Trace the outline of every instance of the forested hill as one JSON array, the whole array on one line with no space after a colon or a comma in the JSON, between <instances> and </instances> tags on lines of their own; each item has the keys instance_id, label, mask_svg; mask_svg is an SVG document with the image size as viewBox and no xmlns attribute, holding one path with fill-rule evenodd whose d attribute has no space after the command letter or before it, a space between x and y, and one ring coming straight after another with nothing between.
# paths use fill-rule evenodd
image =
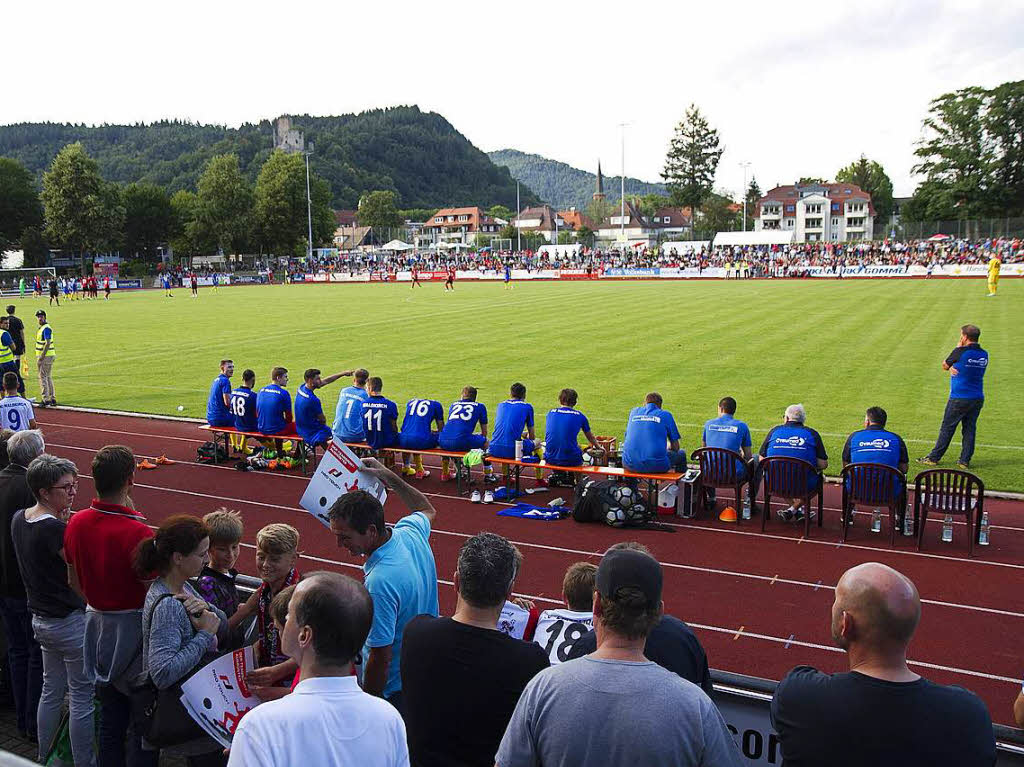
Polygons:
<instances>
[{"instance_id":1,"label":"forested hill","mask_svg":"<svg viewBox=\"0 0 1024 767\"><path fill-rule=\"evenodd\" d=\"M543 200L559 209L574 206L582 209L591 202L596 183L596 174L575 168L565 163L511 149L504 149L487 153L494 163L508 168L513 177L529 188ZM664 184L646 182L626 176L625 189L626 195L667 194ZM620 195L620 176L609 176L604 167L604 191L608 200L618 200Z\"/></svg>"},{"instance_id":2,"label":"forested hill","mask_svg":"<svg viewBox=\"0 0 1024 767\"><path fill-rule=\"evenodd\" d=\"M291 116L293 127L304 132L307 143L315 143L312 168L330 183L334 208L355 208L362 193L375 190L391 190L399 193L399 205L404 208L425 208L455 205L516 205L516 184L506 168L496 166L442 116L411 105L331 117ZM107 180L125 183L144 181L163 186L170 192L194 188L206 162L215 154L237 153L242 168L253 181L273 148L272 121L266 120L236 128L171 121L150 124L93 126L49 123L0 126L0 155L16 159L40 177L62 146L80 140ZM528 188L521 191L525 203L537 200Z\"/></svg>"}]
</instances>

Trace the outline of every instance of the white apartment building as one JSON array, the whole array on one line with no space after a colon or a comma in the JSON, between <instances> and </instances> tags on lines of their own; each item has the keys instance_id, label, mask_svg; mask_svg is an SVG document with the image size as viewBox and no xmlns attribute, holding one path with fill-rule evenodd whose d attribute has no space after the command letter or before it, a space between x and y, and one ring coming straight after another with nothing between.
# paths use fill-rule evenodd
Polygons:
<instances>
[{"instance_id":1,"label":"white apartment building","mask_svg":"<svg viewBox=\"0 0 1024 767\"><path fill-rule=\"evenodd\" d=\"M795 242L829 241L834 242L869 239L873 237L874 211L870 196L855 184L831 183L827 184L798 184L775 187L759 200L755 216L755 231L768 230L782 230L795 232Z\"/></svg>"}]
</instances>

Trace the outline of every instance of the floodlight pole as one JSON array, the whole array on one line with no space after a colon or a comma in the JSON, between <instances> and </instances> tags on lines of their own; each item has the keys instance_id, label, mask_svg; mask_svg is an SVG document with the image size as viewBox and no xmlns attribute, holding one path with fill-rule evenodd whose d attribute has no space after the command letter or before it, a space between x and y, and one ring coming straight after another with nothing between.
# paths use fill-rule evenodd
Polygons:
<instances>
[{"instance_id":1,"label":"floodlight pole","mask_svg":"<svg viewBox=\"0 0 1024 767\"><path fill-rule=\"evenodd\" d=\"M308 235L307 252L307 258L312 258L312 231L311 208L310 180L309 177L309 156L313 153L314 145L311 141L308 147L308 151L304 151L305 160L306 180L307 202Z\"/></svg>"},{"instance_id":2,"label":"floodlight pole","mask_svg":"<svg viewBox=\"0 0 1024 767\"><path fill-rule=\"evenodd\" d=\"M625 178L624 155L624 130L628 123L619 123L620 131L620 165L621 169L620 180L620 241L625 241L624 229L625 215L625 206L624 183Z\"/></svg>"},{"instance_id":3,"label":"floodlight pole","mask_svg":"<svg viewBox=\"0 0 1024 767\"><path fill-rule=\"evenodd\" d=\"M522 252L521 243L521 222L520 218L521 214L520 191L520 185L518 180L517 183L517 216L516 220L517 240L517 252Z\"/></svg>"},{"instance_id":4,"label":"floodlight pole","mask_svg":"<svg viewBox=\"0 0 1024 767\"><path fill-rule=\"evenodd\" d=\"M751 164L749 161L743 161L738 164L743 168L744 174L744 178L742 195L743 201L743 231L746 232L747 210L747 171Z\"/></svg>"}]
</instances>

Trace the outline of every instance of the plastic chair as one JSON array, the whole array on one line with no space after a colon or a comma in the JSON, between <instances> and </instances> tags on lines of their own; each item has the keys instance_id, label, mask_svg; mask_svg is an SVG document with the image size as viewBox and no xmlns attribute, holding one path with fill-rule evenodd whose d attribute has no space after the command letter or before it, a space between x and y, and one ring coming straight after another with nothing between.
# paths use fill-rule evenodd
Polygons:
<instances>
[{"instance_id":1,"label":"plastic chair","mask_svg":"<svg viewBox=\"0 0 1024 767\"><path fill-rule=\"evenodd\" d=\"M741 454L728 449L712 447L706 447L695 450L690 457L698 462L701 474L700 478L701 486L718 489L733 488L735 493L737 511L742 507L742 487L750 481L746 474L745 462Z\"/></svg>"},{"instance_id":2,"label":"plastic chair","mask_svg":"<svg viewBox=\"0 0 1024 767\"><path fill-rule=\"evenodd\" d=\"M973 549L980 530L981 519L983 514L984 485L981 479L970 472L948 469L936 469L920 472L915 479L915 489L914 512L915 522L918 526L918 551L922 549L927 516L930 511L945 516L946 514L964 516L968 530L969 556L973 556Z\"/></svg>"},{"instance_id":3,"label":"plastic chair","mask_svg":"<svg viewBox=\"0 0 1024 767\"><path fill-rule=\"evenodd\" d=\"M762 513L762 532L764 532L770 512L770 504L771 496L775 495L790 499L803 499L805 538L810 536L810 500L816 494L818 499L818 526L822 526L823 508L823 483L820 473L815 465L803 460L790 457L776 456L766 458L761 461L758 469L763 479L764 503ZM817 478L817 487L811 484L812 476Z\"/></svg>"},{"instance_id":4,"label":"plastic chair","mask_svg":"<svg viewBox=\"0 0 1024 767\"><path fill-rule=\"evenodd\" d=\"M906 478L901 472L887 465L869 462L849 464L841 471L842 493L842 530L841 541L846 542L848 529L856 503L861 503L875 507L886 506L889 510L891 532L890 539L891 545L895 546L896 532L906 513Z\"/></svg>"}]
</instances>

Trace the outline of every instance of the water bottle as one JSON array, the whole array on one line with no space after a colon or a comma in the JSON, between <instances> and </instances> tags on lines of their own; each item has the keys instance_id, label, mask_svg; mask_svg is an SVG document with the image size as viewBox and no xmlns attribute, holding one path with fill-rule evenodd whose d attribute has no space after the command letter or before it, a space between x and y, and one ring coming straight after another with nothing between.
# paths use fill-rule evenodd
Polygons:
<instances>
[{"instance_id":1,"label":"water bottle","mask_svg":"<svg viewBox=\"0 0 1024 767\"><path fill-rule=\"evenodd\" d=\"M951 542L953 537L953 522L951 514L946 514L944 520L941 538L942 542Z\"/></svg>"},{"instance_id":2,"label":"water bottle","mask_svg":"<svg viewBox=\"0 0 1024 767\"><path fill-rule=\"evenodd\" d=\"M978 541L979 545L985 546L989 545L989 517L988 512L983 512L979 530L979 534Z\"/></svg>"},{"instance_id":3,"label":"water bottle","mask_svg":"<svg viewBox=\"0 0 1024 767\"><path fill-rule=\"evenodd\" d=\"M751 519L751 504L749 496L748 496L743 499L742 511L741 513L742 519L747 520Z\"/></svg>"},{"instance_id":4,"label":"water bottle","mask_svg":"<svg viewBox=\"0 0 1024 767\"><path fill-rule=\"evenodd\" d=\"M881 529L881 513L879 509L874 509L872 513L871 530L872 533L880 533Z\"/></svg>"},{"instance_id":5,"label":"water bottle","mask_svg":"<svg viewBox=\"0 0 1024 767\"><path fill-rule=\"evenodd\" d=\"M912 537L914 534L914 519L912 513L908 512L904 512L903 531L904 536Z\"/></svg>"}]
</instances>

